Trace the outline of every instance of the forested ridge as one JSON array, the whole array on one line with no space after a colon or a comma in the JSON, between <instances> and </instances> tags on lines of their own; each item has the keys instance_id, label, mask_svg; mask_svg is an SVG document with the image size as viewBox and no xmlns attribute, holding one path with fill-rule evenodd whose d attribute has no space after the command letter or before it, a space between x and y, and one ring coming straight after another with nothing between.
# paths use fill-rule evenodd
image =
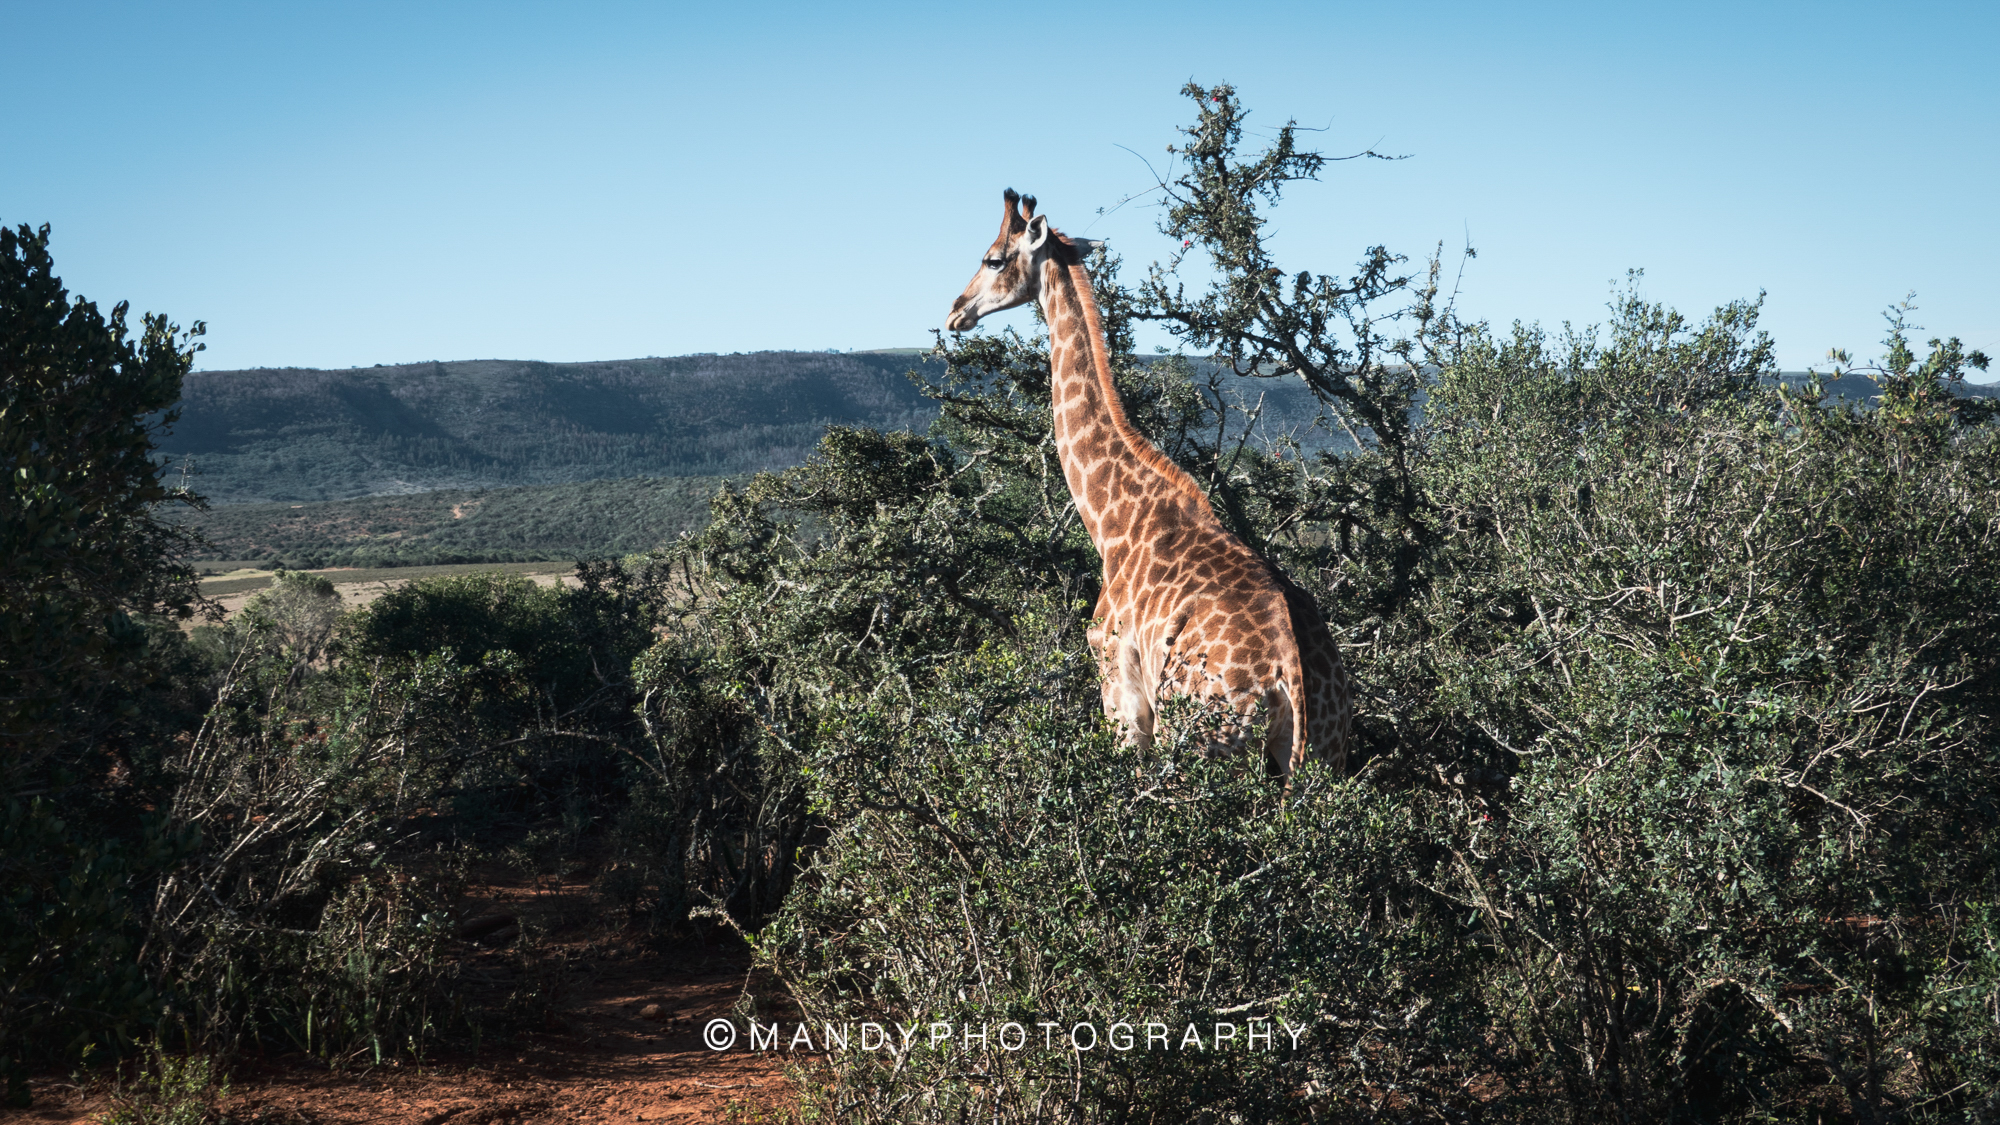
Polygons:
<instances>
[{"instance_id":1,"label":"forested ridge","mask_svg":"<svg viewBox=\"0 0 2000 1125\"><path fill-rule=\"evenodd\" d=\"M279 560L290 567L419 565L608 557L650 549L707 523L707 501L722 479L799 465L830 424L923 432L938 412L911 377L933 363L922 352L908 350L864 353L770 352L565 364L478 360L335 370L267 369L190 373L177 420L159 443L170 476L205 496L207 510L169 508L165 516L204 538L189 559ZM1255 441L1290 439L1309 451L1340 444L1302 385L1233 378L1235 401L1258 414Z\"/></svg>"},{"instance_id":2,"label":"forested ridge","mask_svg":"<svg viewBox=\"0 0 2000 1125\"><path fill-rule=\"evenodd\" d=\"M449 489L479 489L653 476L726 476L786 468L801 462L829 424L923 431L938 412L908 376L931 361L914 349L875 353L766 352L573 363L494 360L418 363L334 370L283 367L190 373L175 422L161 437L156 454L212 505L312 502ZM1320 424L1314 399L1301 383L1262 380L1237 381L1239 398L1264 401L1257 440L1292 437L1307 451L1347 445L1343 435ZM1876 392L1864 377L1849 376L1828 384L1833 396L1862 400ZM1958 393L1987 394L1991 389L1961 386Z\"/></svg>"},{"instance_id":3,"label":"forested ridge","mask_svg":"<svg viewBox=\"0 0 2000 1125\"><path fill-rule=\"evenodd\" d=\"M800 462L829 423L922 430L936 414L905 375L923 361L913 352L830 353L766 352L580 363L492 360L423 363L338 370L288 368L190 373L176 420L157 451L213 504L320 501L384 494L655 476L720 476L786 467Z\"/></svg>"},{"instance_id":4,"label":"forested ridge","mask_svg":"<svg viewBox=\"0 0 2000 1125\"><path fill-rule=\"evenodd\" d=\"M707 523L707 500L726 476L789 468L803 460L829 424L924 431L937 411L907 374L926 368L922 353L775 352L577 364L475 361L344 370L268 369L190 374L180 419L161 442L170 464L194 467L186 482L210 501L207 510L169 509L168 517L204 537L189 559L279 560L289 567L422 565L611 557L647 550ZM1249 423L1243 436L1262 449L1289 440L1304 453L1351 448L1300 382L1222 377L1230 400ZM1867 402L1879 391L1865 376L1853 374L1825 381L1830 399ZM1993 390L1960 383L1954 393L1979 397ZM1802 373L1766 378L1800 386Z\"/></svg>"}]
</instances>

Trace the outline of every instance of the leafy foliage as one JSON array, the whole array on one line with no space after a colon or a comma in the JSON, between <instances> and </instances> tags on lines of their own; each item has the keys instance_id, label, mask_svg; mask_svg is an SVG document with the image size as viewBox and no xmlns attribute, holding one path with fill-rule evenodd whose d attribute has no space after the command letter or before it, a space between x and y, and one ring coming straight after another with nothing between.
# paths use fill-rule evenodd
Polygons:
<instances>
[{"instance_id":1,"label":"leafy foliage","mask_svg":"<svg viewBox=\"0 0 2000 1125\"><path fill-rule=\"evenodd\" d=\"M191 613L192 573L174 560L187 537L154 517L154 505L192 499L162 485L149 453L163 420L148 415L174 405L202 326L181 334L164 316L146 315L138 341L129 337L123 302L106 318L90 300L72 298L53 271L48 228L0 228L0 583L0 884L0 1073L11 1102L24 1098L23 1061L37 1038L75 1048L143 1012L152 996L129 960L136 927L123 887L169 850L147 832L80 832L99 812L88 782L117 763L110 751L120 733L145 718L135 697L155 670L141 614Z\"/></svg>"},{"instance_id":2,"label":"leafy foliage","mask_svg":"<svg viewBox=\"0 0 2000 1125\"><path fill-rule=\"evenodd\" d=\"M254 635L276 649L278 655L292 663L292 676L297 678L325 657L340 617L341 603L332 581L323 576L291 571L278 573L269 589L252 598L243 608L236 632Z\"/></svg>"},{"instance_id":3,"label":"leafy foliage","mask_svg":"<svg viewBox=\"0 0 2000 1125\"><path fill-rule=\"evenodd\" d=\"M495 854L533 840L564 802L592 810L622 794L619 749L638 735L626 670L650 636L624 577L600 568L585 570L581 588L544 588L518 576L487 574L419 580L341 618L329 639L330 588L318 576L288 574L234 619L211 649L224 661L212 712L161 764L169 796L166 823L187 838L186 852L155 885L143 962L152 980L170 982L169 1011L188 1042L218 1050L256 1043L306 1050L335 1063L421 1052L437 1036L465 1029L472 1012L451 905L452 865L437 863L438 853Z\"/></svg>"},{"instance_id":4,"label":"leafy foliage","mask_svg":"<svg viewBox=\"0 0 2000 1125\"><path fill-rule=\"evenodd\" d=\"M991 645L951 663L930 692L908 701L884 695L840 709L811 759L815 802L836 827L816 865L760 946L787 975L814 1026L950 1024L951 1048L870 1054L834 1056L816 1099L836 1119L1089 1119L1109 1117L1283 1120L1339 1105L1364 1105L1369 1088L1449 1065L1480 1067L1479 1024L1461 1009L1477 956L1454 940L1462 931L1412 877L1436 851L1402 803L1309 768L1281 795L1253 768L1203 757L1204 714L1169 707L1163 737L1144 759L1121 749L1099 719L1094 668L1055 624L1024 614L1022 646ZM1008 1021L1028 1030L1027 1048L995 1038Z\"/></svg>"},{"instance_id":5,"label":"leafy foliage","mask_svg":"<svg viewBox=\"0 0 2000 1125\"><path fill-rule=\"evenodd\" d=\"M101 1125L203 1125L216 1119L216 1102L228 1096L229 1082L214 1059L204 1056L176 1057L154 1045L131 1083L119 1081L113 1094L111 1109L100 1118Z\"/></svg>"},{"instance_id":6,"label":"leafy foliage","mask_svg":"<svg viewBox=\"0 0 2000 1125\"><path fill-rule=\"evenodd\" d=\"M162 316L147 314L139 341L129 338L123 302L106 318L90 300L71 298L53 270L47 229L0 227L0 468L0 639L0 736L12 750L0 765L0 786L20 787L23 769L73 733L94 693L133 676L146 642L136 614L167 612L187 616L193 597L190 571L175 562L186 537L153 516L154 504L191 499L162 485L149 455L156 433L173 419L149 417L175 404L203 326L182 334Z\"/></svg>"},{"instance_id":7,"label":"leafy foliage","mask_svg":"<svg viewBox=\"0 0 2000 1125\"><path fill-rule=\"evenodd\" d=\"M1516 1008L1517 1031L1580 1117L1709 1118L1758 1110L1800 1112L1830 1090L1862 1121L1935 1113L1994 1083L1992 1031L1945 1016L1946 996L1981 992L1993 935L1983 902L1994 882L1994 659L1978 639L1991 631L2000 466L1991 429L1966 427L1942 398L1921 426L1888 405L1869 413L1748 385L1763 346L1748 336L1755 307L1731 306L1693 333L1664 311L1630 298L1618 307L1610 342L1471 333L1438 379L1431 497L1463 535L1427 606L1436 695L1410 709L1410 724L1432 729L1409 765L1438 760L1485 819L1462 843L1449 893L1479 913L1503 959L1494 986Z\"/></svg>"}]
</instances>

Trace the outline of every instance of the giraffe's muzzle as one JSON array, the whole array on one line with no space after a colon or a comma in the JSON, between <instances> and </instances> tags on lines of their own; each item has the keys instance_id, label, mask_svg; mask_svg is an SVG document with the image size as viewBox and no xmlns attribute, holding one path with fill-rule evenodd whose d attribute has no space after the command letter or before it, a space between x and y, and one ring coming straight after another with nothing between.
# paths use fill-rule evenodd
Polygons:
<instances>
[{"instance_id":1,"label":"giraffe's muzzle","mask_svg":"<svg viewBox=\"0 0 2000 1125\"><path fill-rule=\"evenodd\" d=\"M946 321L946 329L953 332L963 332L971 330L978 324L980 317L970 303L961 298L954 306Z\"/></svg>"}]
</instances>

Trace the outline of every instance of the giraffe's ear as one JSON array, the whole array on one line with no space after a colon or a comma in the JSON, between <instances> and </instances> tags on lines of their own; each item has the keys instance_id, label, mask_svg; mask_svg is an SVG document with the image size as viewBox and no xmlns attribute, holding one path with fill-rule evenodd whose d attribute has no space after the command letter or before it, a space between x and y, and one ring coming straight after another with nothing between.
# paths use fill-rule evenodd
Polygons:
<instances>
[{"instance_id":1,"label":"giraffe's ear","mask_svg":"<svg viewBox=\"0 0 2000 1125\"><path fill-rule=\"evenodd\" d=\"M1071 236L1069 240L1079 260L1086 259L1094 252L1103 248L1105 244L1103 241Z\"/></svg>"},{"instance_id":2,"label":"giraffe's ear","mask_svg":"<svg viewBox=\"0 0 2000 1125\"><path fill-rule=\"evenodd\" d=\"M1040 249L1046 241L1050 232L1050 226L1046 216L1036 215L1028 221L1025 237L1025 247L1030 254Z\"/></svg>"}]
</instances>

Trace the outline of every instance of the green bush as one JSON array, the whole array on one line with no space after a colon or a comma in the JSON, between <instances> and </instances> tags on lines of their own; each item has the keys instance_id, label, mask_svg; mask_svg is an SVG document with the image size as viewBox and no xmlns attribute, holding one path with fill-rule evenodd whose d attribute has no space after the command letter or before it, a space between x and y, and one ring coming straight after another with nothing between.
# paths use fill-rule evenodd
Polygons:
<instances>
[{"instance_id":1,"label":"green bush","mask_svg":"<svg viewBox=\"0 0 2000 1125\"><path fill-rule=\"evenodd\" d=\"M520 840L534 825L557 818L563 800L582 800L594 817L622 803L641 733L630 668L650 640L653 593L612 563L582 567L580 587L542 586L518 575L480 574L419 580L386 594L352 618L343 635L341 677L354 684L403 681L427 660L439 659L467 669L466 693L456 705L481 734L458 745L446 797L456 810L456 822L438 827L490 844Z\"/></svg>"},{"instance_id":2,"label":"green bush","mask_svg":"<svg viewBox=\"0 0 2000 1125\"><path fill-rule=\"evenodd\" d=\"M474 1018L505 1016L489 1004L472 1004L459 973L450 899L458 863L519 848L568 851L601 809L623 805L622 749L640 730L626 669L649 638L643 590L614 567L585 569L581 588L543 588L521 577L490 574L423 579L381 597L367 610L341 616L324 578L289 573L222 629L196 637L218 670L215 702L199 730L181 739L160 763L165 824L186 849L153 885L141 965L162 990L173 1033L189 1048L226 1052L251 1044L306 1050L335 1064L421 1053L441 1035L471 1031Z\"/></svg>"},{"instance_id":3,"label":"green bush","mask_svg":"<svg viewBox=\"0 0 2000 1125\"><path fill-rule=\"evenodd\" d=\"M1121 746L1100 715L1093 665L1075 642L1072 623L1020 622L1035 644L990 646L951 662L931 689L910 700L885 691L835 707L808 763L815 809L836 826L783 913L758 939L814 1028L951 1024L954 1048L834 1053L808 1097L835 1120L1311 1120L1372 1105L1371 1089L1393 1088L1433 1113L1475 1106L1474 1099L1426 1078L1489 1067L1475 980L1485 959L1458 912L1425 888L1448 858L1422 806L1355 786L1311 766L1282 794L1252 764L1203 756L1205 714L1189 706L1168 707L1161 738L1144 758ZM1161 1043L1114 1050L1118 1024L1143 1042L1149 1022L1172 1031ZM1010 1020L1030 1038L1016 1051L996 1038ZM984 1043L967 1041L965 1028L984 1028Z\"/></svg>"},{"instance_id":4,"label":"green bush","mask_svg":"<svg viewBox=\"0 0 2000 1125\"><path fill-rule=\"evenodd\" d=\"M814 1096L832 1117L895 1120L1430 1118L1541 1121L1948 1120L1989 1111L2000 1073L1996 836L2000 799L1994 631L2000 607L2000 445L1994 431L1892 369L1879 407L1859 410L1756 384L1755 306L1730 306L1699 326L1633 298L1618 305L1606 342L1462 334L1434 381L1411 482L1437 532L1400 611L1376 621L1360 672L1376 697L1401 703L1361 781L1306 775L1285 801L1237 762L1208 762L1172 744L1139 761L1102 732L1076 602L1023 585L1027 612L1002 629L945 599L919 600L917 573L862 551L925 532L939 499L919 487L894 500L829 486L808 493L823 507L818 538L702 603L711 614L754 600L776 651L824 651L796 674L779 662L708 664L794 766L827 840L759 944L814 1024L1160 1020L1176 1027L1262 1013L1310 1028L1308 1049L1240 1057L1189 1053L833 1052ZM876 582L912 607L864 620L838 596ZM843 670L864 630L893 639L850 675ZM958 617L896 638L925 611Z\"/></svg>"},{"instance_id":5,"label":"green bush","mask_svg":"<svg viewBox=\"0 0 2000 1125\"><path fill-rule=\"evenodd\" d=\"M130 894L131 884L170 860L173 851L156 832L144 833L136 844L68 822L48 801L13 797L0 802L0 953L0 1072L9 1104L26 1105L29 1066L68 1055L76 1058L95 1045L122 1046L156 1019L159 999L137 956L144 925Z\"/></svg>"},{"instance_id":6,"label":"green bush","mask_svg":"<svg viewBox=\"0 0 2000 1125\"><path fill-rule=\"evenodd\" d=\"M94 1043L118 1043L149 1023L155 997L131 960L140 922L129 890L172 852L130 800L119 816L107 816L113 779L130 779L133 737L160 716L148 686L163 670L147 618L161 613L187 617L195 594L191 571L176 561L190 538L154 515L161 503L195 502L187 492L166 486L150 456L192 363L201 324L183 334L163 316L147 314L137 340L129 336L125 303L103 315L93 302L70 295L53 271L48 229L0 226L0 1079L10 1104L26 1100L25 1068Z\"/></svg>"},{"instance_id":7,"label":"green bush","mask_svg":"<svg viewBox=\"0 0 2000 1125\"><path fill-rule=\"evenodd\" d=\"M164 994L173 1032L186 1047L225 1052L256 1043L313 1051L330 1061L416 1049L457 1021L456 968L440 951L449 930L446 872L412 854L407 842L433 818L431 808L470 744L484 733L463 705L484 670L432 656L399 677L311 676L301 681L289 653L252 645L236 659L201 730L181 743L162 764L171 784L163 811L169 831L185 841L182 856L152 884L141 965Z\"/></svg>"},{"instance_id":8,"label":"green bush","mask_svg":"<svg viewBox=\"0 0 2000 1125\"><path fill-rule=\"evenodd\" d=\"M1947 395L1909 396L1955 374L1940 342L1927 378L1890 370L1882 407L1864 412L1729 380L1755 310L1735 305L1696 332L1637 300L1620 305L1609 343L1471 334L1443 368L1430 404L1432 501L1460 527L1421 614L1433 634L1431 702L1408 719L1434 728L1425 756L1499 784L1467 784L1495 821L1456 844L1464 860L1443 890L1480 912L1502 956L1491 984L1541 1075L1581 1119L1707 1120L1751 1112L1797 1114L1825 1101L1862 1120L1920 1119L1964 1109L2000 1081L2000 1035L1971 997L1993 998L1991 892L2000 882L2000 744L1994 726L2000 681L1989 639L2000 622L2000 446L1991 427L1966 425Z\"/></svg>"},{"instance_id":9,"label":"green bush","mask_svg":"<svg viewBox=\"0 0 2000 1125\"><path fill-rule=\"evenodd\" d=\"M155 440L172 421L183 378L191 367L202 325L183 334L163 316L147 314L139 340L128 337L125 303L105 317L93 302L69 294L53 271L48 228L0 227L0 547L0 734L11 750L0 764L0 784L22 788L35 764L66 749L93 726L90 705L107 686L140 680L146 633L135 617L164 612L187 616L194 593L191 571L176 560L192 541L183 531L155 517L155 505L195 499L161 482L162 469L150 459Z\"/></svg>"}]
</instances>

